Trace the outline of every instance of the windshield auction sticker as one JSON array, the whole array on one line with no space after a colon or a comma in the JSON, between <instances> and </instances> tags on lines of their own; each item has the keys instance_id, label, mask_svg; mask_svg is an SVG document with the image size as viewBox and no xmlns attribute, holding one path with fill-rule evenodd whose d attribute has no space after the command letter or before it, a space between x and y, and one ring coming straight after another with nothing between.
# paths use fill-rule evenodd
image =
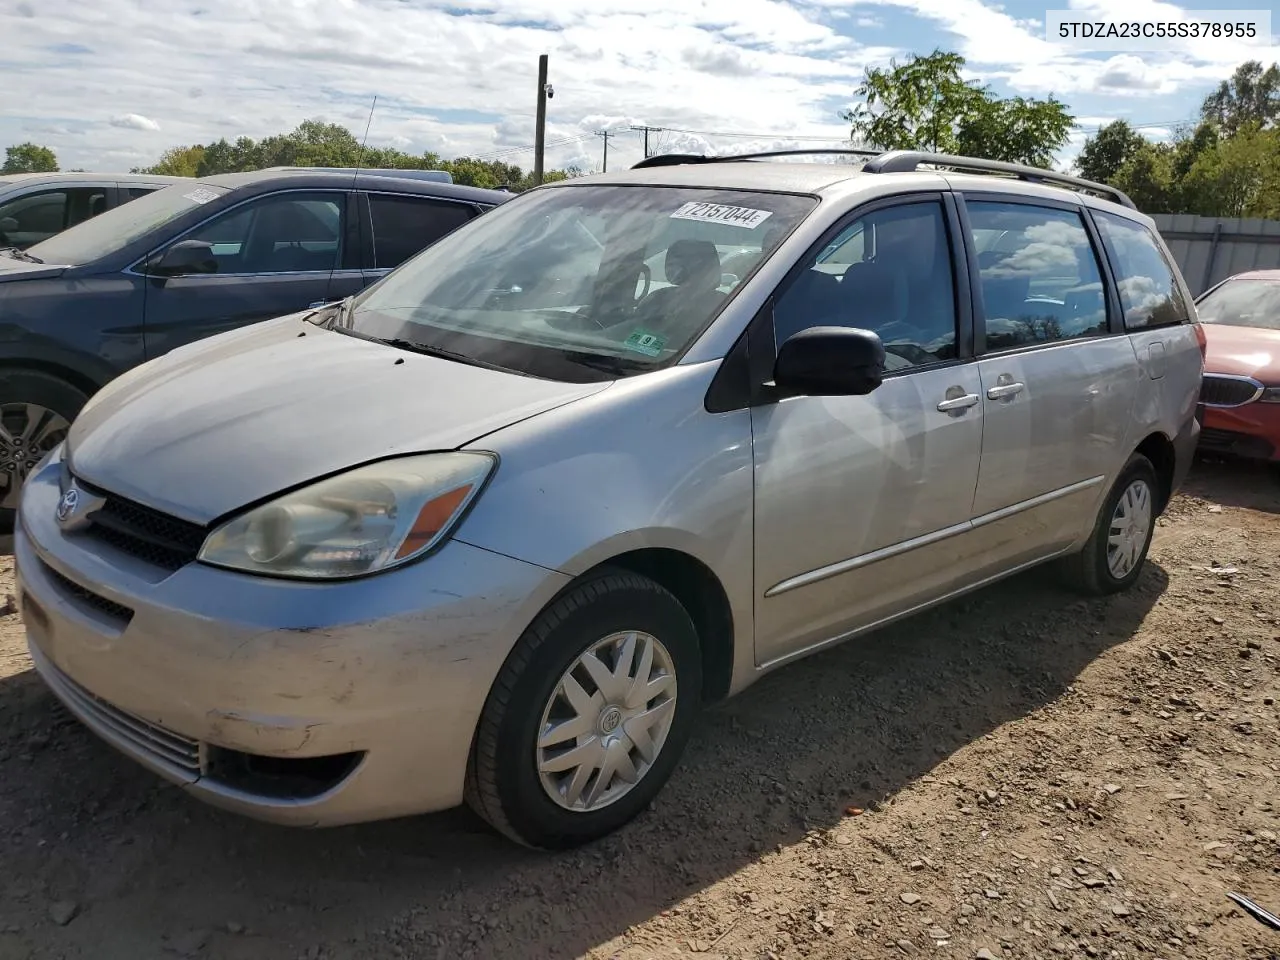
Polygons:
<instances>
[{"instance_id":1,"label":"windshield auction sticker","mask_svg":"<svg viewBox=\"0 0 1280 960\"><path fill-rule=\"evenodd\" d=\"M203 204L211 201L217 198L218 194L204 188L198 188L188 193L182 195L183 197L192 201L198 204Z\"/></svg>"},{"instance_id":2,"label":"windshield auction sticker","mask_svg":"<svg viewBox=\"0 0 1280 960\"><path fill-rule=\"evenodd\" d=\"M656 357L660 355L665 344L665 338L642 330L635 330L623 343L624 348L651 357Z\"/></svg>"},{"instance_id":3,"label":"windshield auction sticker","mask_svg":"<svg viewBox=\"0 0 1280 960\"><path fill-rule=\"evenodd\" d=\"M772 211L761 210L703 202L693 201L683 205L671 215L671 219L681 219L725 224L752 229L757 227L772 215Z\"/></svg>"}]
</instances>

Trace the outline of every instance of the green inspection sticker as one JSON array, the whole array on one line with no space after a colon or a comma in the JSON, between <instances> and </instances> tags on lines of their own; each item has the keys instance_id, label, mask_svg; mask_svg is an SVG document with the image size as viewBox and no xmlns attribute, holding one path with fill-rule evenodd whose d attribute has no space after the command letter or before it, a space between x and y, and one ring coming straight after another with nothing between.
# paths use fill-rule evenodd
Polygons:
<instances>
[{"instance_id":1,"label":"green inspection sticker","mask_svg":"<svg viewBox=\"0 0 1280 960\"><path fill-rule=\"evenodd\" d=\"M659 356L665 344L665 338L642 330L636 330L625 340L623 346L627 349L652 357Z\"/></svg>"}]
</instances>

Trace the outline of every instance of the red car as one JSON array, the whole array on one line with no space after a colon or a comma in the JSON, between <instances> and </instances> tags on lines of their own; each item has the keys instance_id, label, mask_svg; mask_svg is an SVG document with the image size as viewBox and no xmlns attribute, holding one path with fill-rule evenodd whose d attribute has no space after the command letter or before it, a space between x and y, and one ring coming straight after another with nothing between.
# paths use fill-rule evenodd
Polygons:
<instances>
[{"instance_id":1,"label":"red car","mask_svg":"<svg viewBox=\"0 0 1280 960\"><path fill-rule=\"evenodd\" d=\"M1202 294L1196 304L1207 345L1201 396L1203 420L1199 446L1202 451L1252 459L1280 461L1280 270L1260 270L1235 275Z\"/></svg>"}]
</instances>

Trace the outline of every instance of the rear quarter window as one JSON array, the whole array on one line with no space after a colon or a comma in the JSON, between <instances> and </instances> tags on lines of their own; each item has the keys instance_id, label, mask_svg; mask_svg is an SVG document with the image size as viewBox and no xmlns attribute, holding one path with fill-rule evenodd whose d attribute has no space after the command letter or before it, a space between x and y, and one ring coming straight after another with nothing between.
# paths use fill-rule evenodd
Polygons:
<instances>
[{"instance_id":1,"label":"rear quarter window","mask_svg":"<svg viewBox=\"0 0 1280 960\"><path fill-rule=\"evenodd\" d=\"M1188 322L1189 309L1174 267L1148 228L1144 225L1114 214L1094 211L1094 216L1114 271L1126 329L1130 332Z\"/></svg>"}]
</instances>

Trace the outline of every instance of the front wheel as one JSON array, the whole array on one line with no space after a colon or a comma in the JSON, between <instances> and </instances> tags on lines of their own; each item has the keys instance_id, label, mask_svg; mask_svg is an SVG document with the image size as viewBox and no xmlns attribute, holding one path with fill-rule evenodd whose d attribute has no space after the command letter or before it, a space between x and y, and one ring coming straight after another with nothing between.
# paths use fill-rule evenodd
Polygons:
<instances>
[{"instance_id":1,"label":"front wheel","mask_svg":"<svg viewBox=\"0 0 1280 960\"><path fill-rule=\"evenodd\" d=\"M1064 571L1069 581L1083 592L1097 596L1109 595L1128 589L1138 580L1148 553L1158 513L1159 483L1153 465L1144 455L1136 454L1130 458L1103 503L1090 538L1082 550L1064 561Z\"/></svg>"},{"instance_id":2,"label":"front wheel","mask_svg":"<svg viewBox=\"0 0 1280 960\"><path fill-rule=\"evenodd\" d=\"M525 632L504 665L485 704L472 749L467 781L467 803L486 821L513 840L535 848L560 849L587 843L614 831L644 810L672 774L686 743L701 695L700 655L696 631L686 610L665 588L650 579L624 571L611 571L576 585L545 609Z\"/></svg>"},{"instance_id":3,"label":"front wheel","mask_svg":"<svg viewBox=\"0 0 1280 960\"><path fill-rule=\"evenodd\" d=\"M11 369L0 371L0 528L7 532L12 528L22 488L28 474L50 450L65 438L72 422L87 401L85 394L59 378L39 371Z\"/></svg>"}]
</instances>

